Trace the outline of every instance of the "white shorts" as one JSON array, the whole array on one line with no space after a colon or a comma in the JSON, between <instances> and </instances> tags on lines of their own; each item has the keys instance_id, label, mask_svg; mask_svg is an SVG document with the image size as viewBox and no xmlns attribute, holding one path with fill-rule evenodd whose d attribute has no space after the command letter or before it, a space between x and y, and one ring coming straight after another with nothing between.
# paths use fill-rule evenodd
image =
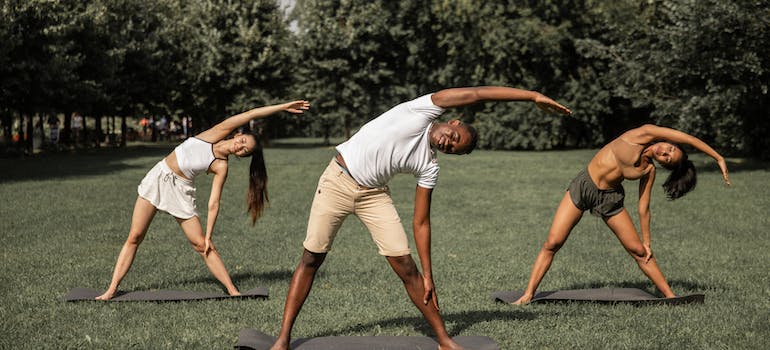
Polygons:
<instances>
[{"instance_id":1,"label":"white shorts","mask_svg":"<svg viewBox=\"0 0 770 350\"><path fill-rule=\"evenodd\" d=\"M138 195L147 200L158 209L166 212L175 217L182 219L188 219L194 216L198 216L196 209L195 194L196 190L193 185L193 181L183 178L173 173L163 158L152 168L142 180L137 189Z\"/></svg>"}]
</instances>

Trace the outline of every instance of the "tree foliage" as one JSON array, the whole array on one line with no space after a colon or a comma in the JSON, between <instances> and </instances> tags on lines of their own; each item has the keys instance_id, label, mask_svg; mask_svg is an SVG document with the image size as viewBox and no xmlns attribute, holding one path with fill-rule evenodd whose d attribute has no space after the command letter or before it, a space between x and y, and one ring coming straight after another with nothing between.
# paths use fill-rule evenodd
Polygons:
<instances>
[{"instance_id":1,"label":"tree foliage","mask_svg":"<svg viewBox=\"0 0 770 350\"><path fill-rule=\"evenodd\" d=\"M486 103L454 111L447 117L458 117L475 124L480 133L480 147L498 149L550 149L599 146L622 131L649 122L680 129L707 140L723 153L770 157L768 101L770 22L770 3L756 0L621 0L610 2L595 0L506 0L486 2L465 0L393 1L381 0L298 0L288 20L275 0L198 0L97 0L86 2L55 0L0 0L0 111L6 135L14 117L77 111L93 116L190 115L200 128L246 108L289 99L305 98L313 101L313 111L308 118L276 117L265 126L271 137L300 135L349 136L357 128L395 104L448 86L501 85L537 90L569 106L576 114L568 118L548 115L526 103Z\"/></svg>"}]
</instances>

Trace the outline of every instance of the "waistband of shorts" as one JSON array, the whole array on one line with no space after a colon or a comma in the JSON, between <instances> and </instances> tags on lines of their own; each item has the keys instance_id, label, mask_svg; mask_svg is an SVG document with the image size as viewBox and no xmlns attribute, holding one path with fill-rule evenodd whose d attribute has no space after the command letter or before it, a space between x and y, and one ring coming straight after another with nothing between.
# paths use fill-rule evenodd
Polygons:
<instances>
[{"instance_id":1,"label":"waistband of shorts","mask_svg":"<svg viewBox=\"0 0 770 350\"><path fill-rule=\"evenodd\" d=\"M341 163L339 161L336 155L332 160L333 163L337 166L340 171L346 175L348 179L360 189L363 190L367 190L380 189L384 187L370 187L364 186L359 184L358 181L353 178L348 169Z\"/></svg>"},{"instance_id":2,"label":"waistband of shorts","mask_svg":"<svg viewBox=\"0 0 770 350\"><path fill-rule=\"evenodd\" d=\"M614 193L623 191L623 187L622 186L606 189L600 189L593 180L593 179L588 171L588 167L584 169L577 175L580 176L585 173L585 176L590 184L592 185L593 189L599 192L606 193Z\"/></svg>"},{"instance_id":3,"label":"waistband of shorts","mask_svg":"<svg viewBox=\"0 0 770 350\"><path fill-rule=\"evenodd\" d=\"M174 177L176 181L181 181L187 184L192 185L193 185L193 181L189 179L183 177L173 172L173 171L168 165L165 160L166 159L161 159L161 160L158 164L160 165L161 171L165 174L169 174Z\"/></svg>"}]
</instances>

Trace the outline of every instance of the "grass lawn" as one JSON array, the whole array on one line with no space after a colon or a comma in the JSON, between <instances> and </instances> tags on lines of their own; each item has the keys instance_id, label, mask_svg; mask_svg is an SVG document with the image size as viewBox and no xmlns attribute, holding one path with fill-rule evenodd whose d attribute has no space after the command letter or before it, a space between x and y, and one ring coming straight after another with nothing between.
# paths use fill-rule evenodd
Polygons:
<instances>
[{"instance_id":1,"label":"grass lawn","mask_svg":"<svg viewBox=\"0 0 770 350\"><path fill-rule=\"evenodd\" d=\"M724 186L714 162L700 154L692 155L699 169L698 189L679 200L667 202L659 185L667 174L662 170L652 196L652 249L676 294L705 293L707 301L703 305L659 306L597 305L580 303L516 306L492 302L490 292L524 288L534 259L546 236L552 215L569 181L592 158L593 150L549 152L510 152L476 151L470 156L440 156L442 171L438 188L434 191L432 212L434 273L445 322L451 335L489 335L505 349L538 348L762 349L770 347L770 241L767 234L770 212L770 163L730 160L732 189ZM247 160L233 160L214 239L236 284L243 290L261 286L269 288L270 299L153 303L62 302L61 297L72 287L107 288L117 254L126 236L140 178L173 146L134 145L126 149L19 159L0 159L0 265L0 349L49 348L105 349L148 348L229 349L235 344L240 329L251 328L277 335L290 276L300 256L309 208L318 177L334 153L333 149L294 142L266 149L271 206L255 227L250 226L245 209ZM350 217L343 226L294 328L294 337L342 335L431 335L430 329L409 301L401 284L356 218ZM600 219L586 214L556 259L539 290L603 287L637 287L658 294ZM168 214L158 213L121 290L174 289L218 292L222 289L190 247L175 221ZM400 175L390 184L394 200L410 234L415 181L411 175ZM211 178L203 176L197 182L199 211L204 217ZM637 182L627 182L627 206L636 218Z\"/></svg>"}]
</instances>

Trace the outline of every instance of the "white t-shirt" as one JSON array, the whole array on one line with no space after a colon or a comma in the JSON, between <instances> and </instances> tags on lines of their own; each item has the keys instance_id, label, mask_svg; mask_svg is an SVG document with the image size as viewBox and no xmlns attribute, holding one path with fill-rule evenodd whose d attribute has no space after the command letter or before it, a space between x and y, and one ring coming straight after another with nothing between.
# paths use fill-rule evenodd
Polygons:
<instances>
[{"instance_id":1,"label":"white t-shirt","mask_svg":"<svg viewBox=\"0 0 770 350\"><path fill-rule=\"evenodd\" d=\"M434 188L438 180L439 168L435 150L430 147L429 131L433 121L443 113L444 109L432 103L431 93L410 101L399 104L366 124L347 141L337 146L336 149L343 157L351 175L360 185L368 187L383 187L398 173L412 173L416 178L419 186L430 189Z\"/></svg>"}]
</instances>

